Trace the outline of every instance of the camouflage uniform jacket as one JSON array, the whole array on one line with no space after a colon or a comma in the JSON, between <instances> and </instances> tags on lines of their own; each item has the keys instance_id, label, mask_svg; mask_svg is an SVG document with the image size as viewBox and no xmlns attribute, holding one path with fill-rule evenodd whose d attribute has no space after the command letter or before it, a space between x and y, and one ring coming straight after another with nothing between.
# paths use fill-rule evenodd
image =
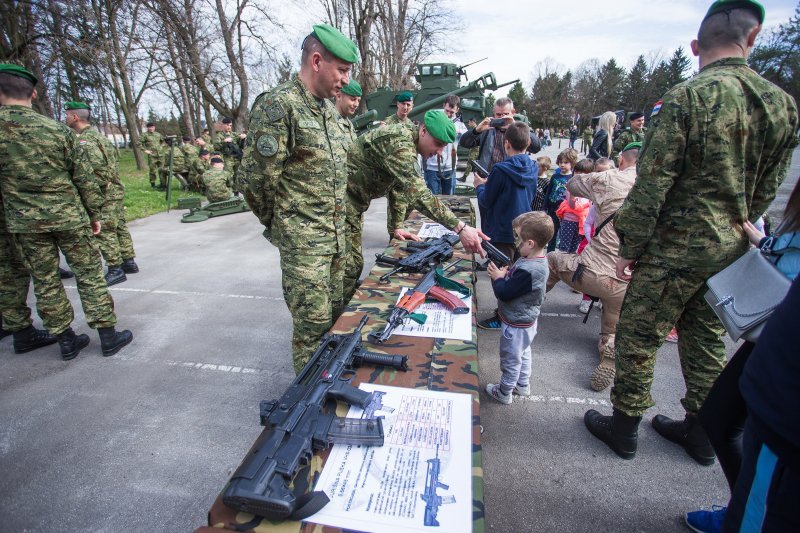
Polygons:
<instances>
[{"instance_id":1,"label":"camouflage uniform jacket","mask_svg":"<svg viewBox=\"0 0 800 533\"><path fill-rule=\"evenodd\" d=\"M151 133L147 132L143 133L139 136L138 141L139 148L143 150L149 150L153 152L156 157L162 155L164 148L163 136L159 132L155 131Z\"/></svg>"},{"instance_id":2,"label":"camouflage uniform jacket","mask_svg":"<svg viewBox=\"0 0 800 533\"><path fill-rule=\"evenodd\" d=\"M389 194L390 200L388 220L394 221L389 229L392 231L402 226L407 204L418 210L430 218L450 228L455 227L460 220L430 192L418 170L419 166L416 147L418 131L411 132L405 125L399 124L372 130L359 137L348 157L349 180L347 190L349 206L353 215L360 217L369 207L372 200ZM393 196L402 201L392 201Z\"/></svg>"},{"instance_id":3,"label":"camouflage uniform jacket","mask_svg":"<svg viewBox=\"0 0 800 533\"><path fill-rule=\"evenodd\" d=\"M184 143L180 146L184 156L185 165L187 170L191 168L194 160L199 158L199 149L197 146L190 143Z\"/></svg>"},{"instance_id":4,"label":"camouflage uniform jacket","mask_svg":"<svg viewBox=\"0 0 800 533\"><path fill-rule=\"evenodd\" d=\"M340 114L328 99L317 100L304 86L298 77L294 78L257 97L252 110L247 140L242 161L236 177L246 187L245 196L252 210L266 228L265 234L274 244L291 248L297 251L313 251L317 254L343 253L345 249L345 220L347 173L347 154L348 134L339 123Z\"/></svg>"},{"instance_id":5,"label":"camouflage uniform jacket","mask_svg":"<svg viewBox=\"0 0 800 533\"><path fill-rule=\"evenodd\" d=\"M94 128L87 126L79 135L79 144L86 150L98 184L105 195L107 201L116 201L124 199L125 188L120 179L118 169L118 155L111 142Z\"/></svg>"},{"instance_id":6,"label":"camouflage uniform jacket","mask_svg":"<svg viewBox=\"0 0 800 533\"><path fill-rule=\"evenodd\" d=\"M413 131L416 127L413 121L407 117L402 120L398 117L396 113L384 119L385 125L391 125L400 124L406 127L409 131Z\"/></svg>"},{"instance_id":7,"label":"camouflage uniform jacket","mask_svg":"<svg viewBox=\"0 0 800 533\"><path fill-rule=\"evenodd\" d=\"M355 143L357 139L357 135L353 124L350 119L339 115L339 124L347 133L350 148ZM349 146L348 149L349 152Z\"/></svg>"},{"instance_id":8,"label":"camouflage uniform jacket","mask_svg":"<svg viewBox=\"0 0 800 533\"><path fill-rule=\"evenodd\" d=\"M173 150L169 145L164 155L164 170L168 169L170 155L171 151L173 160L172 165L173 172L186 172L188 169L187 161L183 150L182 145L176 145Z\"/></svg>"},{"instance_id":9,"label":"camouflage uniform jacket","mask_svg":"<svg viewBox=\"0 0 800 533\"><path fill-rule=\"evenodd\" d=\"M196 182L200 182L205 171L207 171L210 167L209 161L201 159L198 157L191 162L188 170L190 179Z\"/></svg>"},{"instance_id":10,"label":"camouflage uniform jacket","mask_svg":"<svg viewBox=\"0 0 800 533\"><path fill-rule=\"evenodd\" d=\"M210 202L216 202L230 199L233 195L230 185L231 179L231 173L223 169L210 168L202 174L202 179L206 189L206 196Z\"/></svg>"},{"instance_id":11,"label":"camouflage uniform jacket","mask_svg":"<svg viewBox=\"0 0 800 533\"><path fill-rule=\"evenodd\" d=\"M742 58L724 58L706 66L693 78L670 89L664 97L660 110L654 111L638 164L637 181L617 215L615 226L622 243L619 256L662 266L684 266L712 271L721 269L746 251L749 242L740 227L743 222L756 220L769 206L786 171L798 125L797 106L789 95L751 70Z\"/></svg>"},{"instance_id":12,"label":"camouflage uniform jacket","mask_svg":"<svg viewBox=\"0 0 800 533\"><path fill-rule=\"evenodd\" d=\"M612 148L612 158L615 159L624 148L624 147L633 142L643 142L646 134L646 128L642 128L640 131L636 132L629 127L623 130L614 142Z\"/></svg>"},{"instance_id":13,"label":"camouflage uniform jacket","mask_svg":"<svg viewBox=\"0 0 800 533\"><path fill-rule=\"evenodd\" d=\"M591 127L587 127L583 130L582 137L583 141L587 144L591 144L593 138L594 132Z\"/></svg>"},{"instance_id":14,"label":"camouflage uniform jacket","mask_svg":"<svg viewBox=\"0 0 800 533\"><path fill-rule=\"evenodd\" d=\"M86 151L80 146L78 137L66 126L41 115L29 107L13 105L0 107L0 186L9 233L43 233L55 231L69 231L89 224L89 218L99 221L105 198L96 180Z\"/></svg>"},{"instance_id":15,"label":"camouflage uniform jacket","mask_svg":"<svg viewBox=\"0 0 800 533\"><path fill-rule=\"evenodd\" d=\"M210 152L213 151L213 142L212 138L210 134L202 134L201 137L205 144L204 149L205 149Z\"/></svg>"}]
</instances>

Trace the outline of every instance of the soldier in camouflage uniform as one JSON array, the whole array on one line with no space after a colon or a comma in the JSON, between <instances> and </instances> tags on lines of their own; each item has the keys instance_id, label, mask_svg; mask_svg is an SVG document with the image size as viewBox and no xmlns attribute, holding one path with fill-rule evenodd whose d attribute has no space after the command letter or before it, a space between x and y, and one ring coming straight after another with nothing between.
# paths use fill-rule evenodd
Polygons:
<instances>
[{"instance_id":1,"label":"soldier in camouflage uniform","mask_svg":"<svg viewBox=\"0 0 800 533\"><path fill-rule=\"evenodd\" d=\"M188 175L189 169L187 160L184 153L182 141L178 141L177 137L170 137L166 139L167 147L164 165L160 170L160 184L159 189L166 190L170 166L170 156L172 159L172 170L173 178L178 179L182 186L188 186Z\"/></svg>"},{"instance_id":2,"label":"soldier in camouflage uniform","mask_svg":"<svg viewBox=\"0 0 800 533\"><path fill-rule=\"evenodd\" d=\"M363 92L361 87L355 79L351 79L350 82L337 93L335 100L335 106L340 115L340 124L348 133L350 140L350 144L355 143L357 137L355 128L349 118L354 115L359 106Z\"/></svg>"},{"instance_id":3,"label":"soldier in camouflage uniform","mask_svg":"<svg viewBox=\"0 0 800 533\"><path fill-rule=\"evenodd\" d=\"M213 141L209 131L206 127L202 132L200 138L204 141L204 145L200 147L210 151L213 149Z\"/></svg>"},{"instance_id":4,"label":"soldier in camouflage uniform","mask_svg":"<svg viewBox=\"0 0 800 533\"><path fill-rule=\"evenodd\" d=\"M138 143L139 147L148 156L149 178L151 187L156 188L156 180L160 175L160 171L163 165L164 138L161 134L155 131L155 124L151 122L146 125L147 131L139 136Z\"/></svg>"},{"instance_id":5,"label":"soldier in camouflage uniform","mask_svg":"<svg viewBox=\"0 0 800 533\"><path fill-rule=\"evenodd\" d=\"M65 105L67 125L78 134L80 145L86 150L98 184L105 195L105 204L102 211L102 232L95 237L108 269L105 279L109 286L127 281L126 273L135 273L139 271L134 259L135 253L125 217L123 199L126 190L119 177L117 153L110 141L90 125L90 110L88 105L82 102L69 102Z\"/></svg>"},{"instance_id":6,"label":"soldier in camouflage uniform","mask_svg":"<svg viewBox=\"0 0 800 533\"><path fill-rule=\"evenodd\" d=\"M618 157L622 150L631 143L638 142L643 142L646 132L646 128L644 128L644 116L642 113L634 112L629 115L629 127L622 131L613 144L611 158L619 165Z\"/></svg>"},{"instance_id":7,"label":"soldier in camouflage uniform","mask_svg":"<svg viewBox=\"0 0 800 533\"><path fill-rule=\"evenodd\" d=\"M14 65L0 65L0 187L8 230L14 240L21 259L33 278L38 310L47 329L57 337L64 360L73 359L90 342L87 335L76 335L70 326L74 315L58 272L59 248L74 271L83 308L89 325L99 330L103 356L113 355L133 339L130 331L117 332L114 327L116 320L112 300L104 280L100 255L92 235L101 232L100 218L105 198L95 179L86 151L80 146L78 138L69 128L35 112L32 108L36 78L27 71Z\"/></svg>"},{"instance_id":8,"label":"soldier in camouflage uniform","mask_svg":"<svg viewBox=\"0 0 800 533\"><path fill-rule=\"evenodd\" d=\"M617 215L614 226L622 242L616 267L618 279L631 279L616 332L616 376L611 395L613 416L602 416L594 409L587 412L584 419L588 429L624 459L635 456L640 418L654 404L650 394L656 351L673 325L680 331L678 349L687 389L682 403L687 415L681 422L657 414L652 425L664 437L679 444L700 464L713 464L715 454L695 417L709 390L725 363L724 329L704 299L707 279L727 266L750 248L741 224L757 220L773 200L790 158L798 123L797 106L789 95L748 68L745 61L763 22L764 10L757 2L719 0L711 6L691 47L699 59L700 71L695 77L670 89L654 109L638 166L638 178ZM632 278L625 270L634 267Z\"/></svg>"},{"instance_id":9,"label":"soldier in camouflage uniform","mask_svg":"<svg viewBox=\"0 0 800 533\"><path fill-rule=\"evenodd\" d=\"M199 156L191 162L189 169L188 176L189 185L190 189L202 193L204 190L203 179L203 175L210 167L210 153L204 149L199 150Z\"/></svg>"},{"instance_id":10,"label":"soldier in camouflage uniform","mask_svg":"<svg viewBox=\"0 0 800 533\"><path fill-rule=\"evenodd\" d=\"M396 101L397 109L396 113L385 119L385 125L401 124L408 128L410 132L414 127L414 122L409 119L408 116L413 108L413 94L408 91L400 92L396 97Z\"/></svg>"},{"instance_id":11,"label":"soldier in camouflage uniform","mask_svg":"<svg viewBox=\"0 0 800 533\"><path fill-rule=\"evenodd\" d=\"M400 124L387 126L370 131L359 137L348 156L347 219L348 243L344 287L344 302L349 301L355 291L364 262L361 250L363 221L363 214L369 207L371 200L388 194L390 200L389 207L390 233L395 238L419 240L416 236L402 229L405 216L406 206L418 210L430 218L457 232L467 251L481 251L480 238L487 238L483 233L459 220L428 188L419 171L418 154L427 159L441 152L446 145L455 141L456 131L453 122L440 110L430 110L425 115L423 125L411 131L405 126Z\"/></svg>"},{"instance_id":12,"label":"soldier in camouflage uniform","mask_svg":"<svg viewBox=\"0 0 800 533\"><path fill-rule=\"evenodd\" d=\"M209 202L216 202L228 200L233 196L233 192L231 188L231 182L232 178L231 173L224 168L224 160L217 156L210 159L211 168L205 171L202 176L206 196Z\"/></svg>"},{"instance_id":13,"label":"soldier in camouflage uniform","mask_svg":"<svg viewBox=\"0 0 800 533\"><path fill-rule=\"evenodd\" d=\"M592 127L588 125L583 131L582 134L582 154L587 154L592 143L594 133Z\"/></svg>"},{"instance_id":14,"label":"soldier in camouflage uniform","mask_svg":"<svg viewBox=\"0 0 800 533\"><path fill-rule=\"evenodd\" d=\"M248 204L265 227L264 236L280 250L284 297L293 319L292 356L295 370L299 372L313 353L319 341L342 311L342 284L344 268L347 170L346 165L349 134L339 123L340 116L329 99L348 83L351 65L359 58L355 44L329 25L316 25L313 32L304 40L300 73L292 79L257 97L252 109L244 155L237 178L241 181Z\"/></svg>"}]
</instances>

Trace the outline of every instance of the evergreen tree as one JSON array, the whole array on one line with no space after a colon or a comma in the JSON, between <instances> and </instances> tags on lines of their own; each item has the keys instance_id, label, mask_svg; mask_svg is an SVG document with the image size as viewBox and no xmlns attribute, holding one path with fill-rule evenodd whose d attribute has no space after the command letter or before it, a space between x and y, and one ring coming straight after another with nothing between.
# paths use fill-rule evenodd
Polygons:
<instances>
[{"instance_id":1,"label":"evergreen tree","mask_svg":"<svg viewBox=\"0 0 800 533\"><path fill-rule=\"evenodd\" d=\"M648 77L647 66L644 56L640 55L628 74L625 85L622 102L622 107L630 112L636 111L643 112L646 106L650 105L653 102L647 102Z\"/></svg>"},{"instance_id":2,"label":"evergreen tree","mask_svg":"<svg viewBox=\"0 0 800 533\"><path fill-rule=\"evenodd\" d=\"M673 54L667 64L667 82L670 88L688 79L687 74L691 66L691 60L686 54L683 47L679 47Z\"/></svg>"},{"instance_id":3,"label":"evergreen tree","mask_svg":"<svg viewBox=\"0 0 800 533\"><path fill-rule=\"evenodd\" d=\"M618 110L623 102L626 82L626 73L623 67L619 66L615 59L611 58L601 69L599 79L599 84L601 91L597 111L600 113L610 110Z\"/></svg>"},{"instance_id":4,"label":"evergreen tree","mask_svg":"<svg viewBox=\"0 0 800 533\"><path fill-rule=\"evenodd\" d=\"M514 103L516 110L520 112L525 109L526 92L521 82L517 82L508 93L508 96Z\"/></svg>"},{"instance_id":5,"label":"evergreen tree","mask_svg":"<svg viewBox=\"0 0 800 533\"><path fill-rule=\"evenodd\" d=\"M748 59L751 68L789 93L796 101L800 101L800 4L797 5L793 18L792 16L787 23L781 25L771 33L760 36Z\"/></svg>"}]
</instances>

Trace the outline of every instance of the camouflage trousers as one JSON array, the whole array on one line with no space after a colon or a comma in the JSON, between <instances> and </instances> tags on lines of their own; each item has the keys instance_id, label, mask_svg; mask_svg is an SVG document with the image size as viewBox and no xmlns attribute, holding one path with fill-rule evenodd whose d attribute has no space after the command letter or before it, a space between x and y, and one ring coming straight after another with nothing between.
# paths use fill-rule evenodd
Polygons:
<instances>
[{"instance_id":1,"label":"camouflage trousers","mask_svg":"<svg viewBox=\"0 0 800 533\"><path fill-rule=\"evenodd\" d=\"M609 276L599 275L586 268L578 280L572 280L574 274L578 267L578 254L554 251L547 254L550 273L547 282L546 288L548 292L561 280L572 288L588 295L599 298L603 305L601 319L601 326L598 344L598 350L600 358L606 357L613 358L615 351L615 338L622 305L628 284Z\"/></svg>"},{"instance_id":2,"label":"camouflage trousers","mask_svg":"<svg viewBox=\"0 0 800 533\"><path fill-rule=\"evenodd\" d=\"M120 266L124 260L135 258L135 253L131 236L125 218L123 200L109 200L104 207L102 221L101 233L95 236L104 260L109 265Z\"/></svg>"},{"instance_id":3,"label":"camouflage trousers","mask_svg":"<svg viewBox=\"0 0 800 533\"><path fill-rule=\"evenodd\" d=\"M362 272L364 265L364 260L362 252L363 214L353 221L352 216L348 216L346 224L347 228L347 233L345 238L346 252L343 286L343 304L347 305L355 293L357 284Z\"/></svg>"},{"instance_id":4,"label":"camouflage trousers","mask_svg":"<svg viewBox=\"0 0 800 533\"><path fill-rule=\"evenodd\" d=\"M111 327L115 325L114 305L104 278L100 254L90 229L86 227L68 231L17 234L13 236L24 265L28 268L34 282L34 290L37 300L37 309L47 330L53 334L58 334L66 330L74 319L73 309L68 299L58 272L60 248L75 275L79 295L87 322L91 328Z\"/></svg>"},{"instance_id":5,"label":"camouflage trousers","mask_svg":"<svg viewBox=\"0 0 800 533\"><path fill-rule=\"evenodd\" d=\"M31 311L26 302L30 283L30 276L28 271L22 263L11 236L3 227L0 231L0 314L2 314L2 324L4 329L12 332L22 330L32 324ZM4 219L0 224L5 225Z\"/></svg>"},{"instance_id":6,"label":"camouflage trousers","mask_svg":"<svg viewBox=\"0 0 800 533\"><path fill-rule=\"evenodd\" d=\"M636 266L625 297L617 329L616 348L616 375L611 397L614 407L631 416L639 416L654 404L650 392L653 379L656 352L673 326L677 327L679 334L678 348L682 371L687 390L681 402L687 413L696 414L725 364L726 356L722 337L724 328L703 297L706 290L705 281L716 272L668 268L639 262Z\"/></svg>"},{"instance_id":7,"label":"camouflage trousers","mask_svg":"<svg viewBox=\"0 0 800 533\"><path fill-rule=\"evenodd\" d=\"M295 372L299 373L316 350L323 335L328 332L343 310L342 291L344 268L344 254L324 255L307 255L298 253L293 249L280 248L281 259L282 283L284 298L293 320L292 355Z\"/></svg>"},{"instance_id":8,"label":"camouflage trousers","mask_svg":"<svg viewBox=\"0 0 800 533\"><path fill-rule=\"evenodd\" d=\"M161 156L148 156L149 180L151 185L155 185L160 174L160 170L162 166Z\"/></svg>"}]
</instances>

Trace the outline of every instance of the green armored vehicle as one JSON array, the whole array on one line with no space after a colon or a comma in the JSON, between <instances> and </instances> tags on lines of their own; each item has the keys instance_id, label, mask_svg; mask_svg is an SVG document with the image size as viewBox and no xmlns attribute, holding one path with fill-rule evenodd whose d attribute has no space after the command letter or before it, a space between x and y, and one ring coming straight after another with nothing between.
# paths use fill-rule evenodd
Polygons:
<instances>
[{"instance_id":1,"label":"green armored vehicle","mask_svg":"<svg viewBox=\"0 0 800 533\"><path fill-rule=\"evenodd\" d=\"M515 80L498 85L494 74L490 72L465 85L461 86L461 77L467 78L465 68L470 65L459 66L449 63L417 64L415 77L420 89L410 89L414 96L414 106L409 115L410 120L420 121L425 112L431 109L441 109L447 96L454 94L461 97L461 120L466 124L470 119L481 120L485 117L485 91L492 91L518 82ZM368 111L352 119L357 129L362 129L370 125L373 121L382 120L396 113L396 95L400 91L386 87L366 95L365 100Z\"/></svg>"}]
</instances>

